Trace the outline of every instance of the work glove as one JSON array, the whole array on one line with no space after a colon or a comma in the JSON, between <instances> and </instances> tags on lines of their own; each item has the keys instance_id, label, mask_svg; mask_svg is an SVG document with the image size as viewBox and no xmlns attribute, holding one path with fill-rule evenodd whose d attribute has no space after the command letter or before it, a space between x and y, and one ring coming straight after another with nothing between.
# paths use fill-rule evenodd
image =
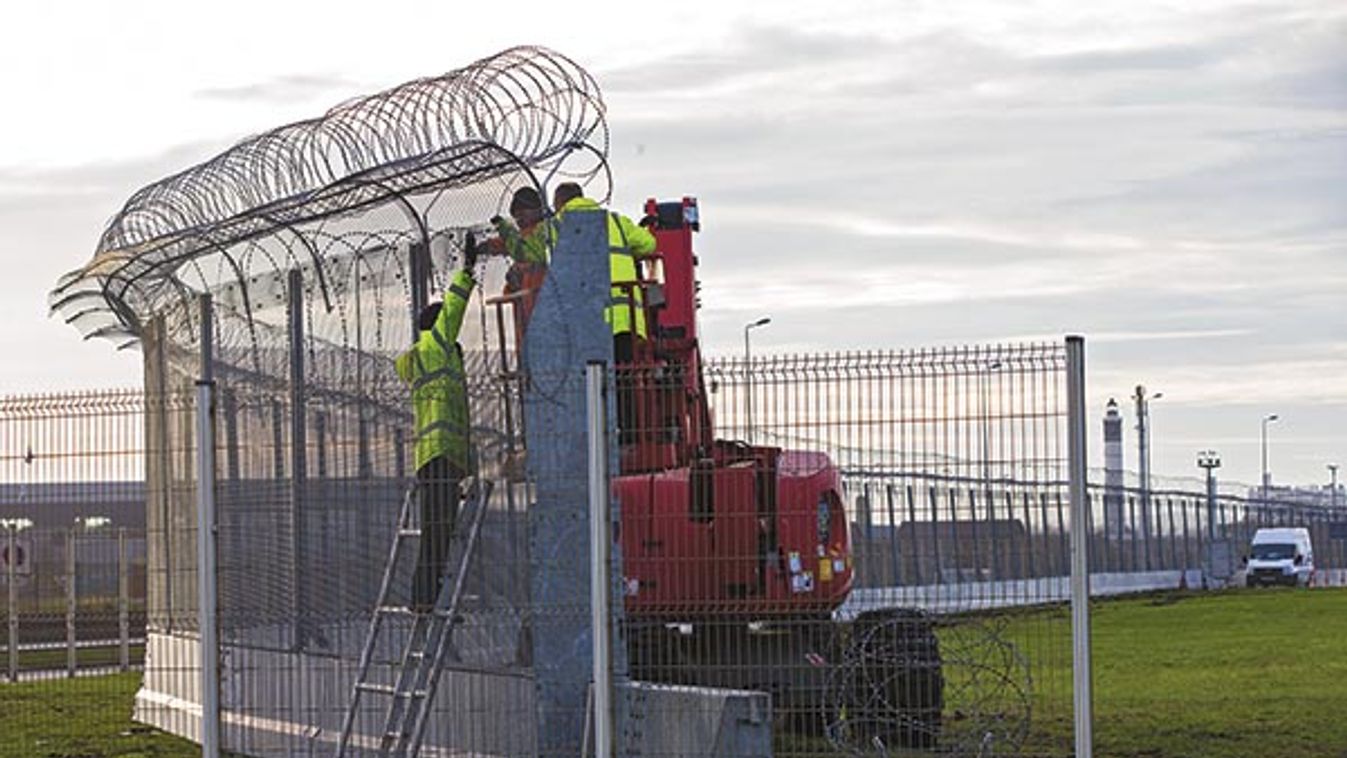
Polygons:
<instances>
[{"instance_id":1,"label":"work glove","mask_svg":"<svg viewBox=\"0 0 1347 758\"><path fill-rule=\"evenodd\" d=\"M463 270L470 272L476 265L478 254L478 246L475 235L472 231L468 231L465 238L463 264Z\"/></svg>"},{"instance_id":2,"label":"work glove","mask_svg":"<svg viewBox=\"0 0 1347 758\"><path fill-rule=\"evenodd\" d=\"M506 276L506 291L513 292L520 290L522 286L523 276L523 272L521 264L515 263L508 268Z\"/></svg>"}]
</instances>

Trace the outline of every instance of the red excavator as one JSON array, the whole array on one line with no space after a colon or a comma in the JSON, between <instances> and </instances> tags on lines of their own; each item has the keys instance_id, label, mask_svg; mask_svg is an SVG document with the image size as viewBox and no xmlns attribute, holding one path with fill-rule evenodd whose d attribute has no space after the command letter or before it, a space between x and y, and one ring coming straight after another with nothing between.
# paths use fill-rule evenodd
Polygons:
<instances>
[{"instance_id":1,"label":"red excavator","mask_svg":"<svg viewBox=\"0 0 1347 758\"><path fill-rule=\"evenodd\" d=\"M943 681L938 646L929 619L918 610L896 609L865 613L843 623L832 618L853 587L853 558L839 472L826 453L785 449L717 438L703 372L697 327L698 291L693 236L700 228L697 201L688 196L673 202L646 201L642 223L656 236L656 252L640 261L641 281L613 284L640 292L628 299L644 310L648 335L635 341L632 364L615 366L621 467L612 488L621 505L620 542L626 601L626 640L632 678L648 681L768 691L779 728L867 746L933 747L938 740L943 704Z\"/></svg>"},{"instance_id":2,"label":"red excavator","mask_svg":"<svg viewBox=\"0 0 1347 758\"><path fill-rule=\"evenodd\" d=\"M638 285L648 326L646 340L636 340L633 363L616 367L622 466L613 488L622 505L621 547L629 617L644 619L768 620L826 616L846 599L853 582L852 554L838 471L826 455L717 439L702 371L698 337L693 233L699 229L698 207L693 197L672 203L646 202L644 223L657 238L656 252L641 263L645 278Z\"/></svg>"}]
</instances>

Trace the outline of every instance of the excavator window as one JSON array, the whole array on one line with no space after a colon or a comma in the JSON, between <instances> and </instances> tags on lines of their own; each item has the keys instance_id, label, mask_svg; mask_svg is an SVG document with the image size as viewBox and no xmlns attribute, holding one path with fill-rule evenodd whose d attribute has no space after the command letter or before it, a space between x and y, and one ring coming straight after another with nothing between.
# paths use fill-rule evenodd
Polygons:
<instances>
[{"instance_id":1,"label":"excavator window","mask_svg":"<svg viewBox=\"0 0 1347 758\"><path fill-rule=\"evenodd\" d=\"M657 219L659 228L666 229L675 229L683 226L684 218L684 213L682 204L678 202L662 202L657 205Z\"/></svg>"},{"instance_id":2,"label":"excavator window","mask_svg":"<svg viewBox=\"0 0 1347 758\"><path fill-rule=\"evenodd\" d=\"M693 464L689 475L691 480L689 489L690 499L690 505L689 517L693 522L708 523L714 519L714 476L715 468L713 459L698 459Z\"/></svg>"}]
</instances>

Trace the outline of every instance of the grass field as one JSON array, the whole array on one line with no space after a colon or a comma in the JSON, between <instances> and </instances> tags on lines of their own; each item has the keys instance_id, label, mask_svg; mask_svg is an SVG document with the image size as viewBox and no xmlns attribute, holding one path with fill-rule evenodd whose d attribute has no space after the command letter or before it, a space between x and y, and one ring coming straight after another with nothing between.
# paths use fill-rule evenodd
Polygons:
<instances>
[{"instance_id":1,"label":"grass field","mask_svg":"<svg viewBox=\"0 0 1347 758\"><path fill-rule=\"evenodd\" d=\"M133 698L141 678L139 672L113 675L17 684L0 684L0 758L187 758L200 755L200 747L185 740L133 723L130 719Z\"/></svg>"},{"instance_id":2,"label":"grass field","mask_svg":"<svg viewBox=\"0 0 1347 758\"><path fill-rule=\"evenodd\" d=\"M1092 610L1095 755L1103 756L1246 758L1253 756L1295 756L1299 758L1347 758L1347 589L1320 589L1312 591L1278 590L1239 590L1216 594L1180 593L1094 603ZM1035 638L1046 630L1068 637L1050 647L1064 654L1033 662L1035 719L1024 753L1058 753L1071 743L1071 669L1068 620L1044 625L1044 613L1022 616L1011 623L1006 633L1025 641L1031 650L1045 642Z\"/></svg>"},{"instance_id":3,"label":"grass field","mask_svg":"<svg viewBox=\"0 0 1347 758\"><path fill-rule=\"evenodd\" d=\"M1305 590L1244 590L1213 595L1175 595L1172 603L1162 599L1100 604L1093 615L1095 731L1098 754L1122 756L1282 756L1347 758L1347 589ZM1059 674L1069 679L1069 666Z\"/></svg>"},{"instance_id":4,"label":"grass field","mask_svg":"<svg viewBox=\"0 0 1347 758\"><path fill-rule=\"evenodd\" d=\"M45 669L61 669L67 666L67 651L63 649L58 650L20 651L18 658L18 668L22 671ZM77 666L81 668L115 665L120 661L119 647L111 647L81 648L76 651ZM144 656L144 645L128 645L129 662L132 666L142 664Z\"/></svg>"},{"instance_id":5,"label":"grass field","mask_svg":"<svg viewBox=\"0 0 1347 758\"><path fill-rule=\"evenodd\" d=\"M1216 594L1174 594L1096 602L1093 614L1095 750L1096 756L1161 758L1279 756L1302 758L1347 758L1347 589L1240 590ZM0 758L162 758L200 755L195 745L132 723L129 718L138 673L27 684L0 684ZM1068 755L1071 747L1070 627L1063 608L1015 614L1000 630L1000 637L1033 656L1029 662L1033 680L1031 728L1022 755Z\"/></svg>"}]
</instances>

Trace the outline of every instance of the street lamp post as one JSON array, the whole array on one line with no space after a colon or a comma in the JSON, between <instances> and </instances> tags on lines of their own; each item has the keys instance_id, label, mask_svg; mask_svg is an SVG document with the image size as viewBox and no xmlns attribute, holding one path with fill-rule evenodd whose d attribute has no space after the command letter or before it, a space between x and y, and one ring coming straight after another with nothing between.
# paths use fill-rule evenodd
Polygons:
<instances>
[{"instance_id":1,"label":"street lamp post","mask_svg":"<svg viewBox=\"0 0 1347 758\"><path fill-rule=\"evenodd\" d=\"M1331 463L1326 465L1331 474L1330 495L1330 506L1336 508L1337 504L1337 495L1338 487L1337 480L1338 464Z\"/></svg>"},{"instance_id":2,"label":"street lamp post","mask_svg":"<svg viewBox=\"0 0 1347 758\"><path fill-rule=\"evenodd\" d=\"M1150 438L1149 401L1164 397L1162 392L1148 393L1144 385L1136 385L1134 398L1136 405L1138 442L1138 466L1141 509L1141 531L1146 548L1146 566L1149 570L1150 556L1149 546L1152 535L1151 508Z\"/></svg>"},{"instance_id":3,"label":"street lamp post","mask_svg":"<svg viewBox=\"0 0 1347 758\"><path fill-rule=\"evenodd\" d=\"M1263 417L1261 421L1261 460L1262 472L1261 476L1262 500L1267 505L1270 485L1270 475L1268 465L1268 424L1279 420L1279 414L1270 414Z\"/></svg>"},{"instance_id":4,"label":"street lamp post","mask_svg":"<svg viewBox=\"0 0 1347 758\"><path fill-rule=\"evenodd\" d=\"M1221 460L1219 455L1216 451L1206 450L1198 453L1197 458L1197 465L1205 470L1207 509L1208 538L1215 539L1216 493L1216 482L1214 470L1221 466Z\"/></svg>"},{"instance_id":5,"label":"street lamp post","mask_svg":"<svg viewBox=\"0 0 1347 758\"><path fill-rule=\"evenodd\" d=\"M745 438L751 443L753 434L753 373L751 365L751 354L750 333L752 329L764 326L770 323L770 317L763 317L755 321L744 325L745 375L746 379L745 422Z\"/></svg>"}]
</instances>

